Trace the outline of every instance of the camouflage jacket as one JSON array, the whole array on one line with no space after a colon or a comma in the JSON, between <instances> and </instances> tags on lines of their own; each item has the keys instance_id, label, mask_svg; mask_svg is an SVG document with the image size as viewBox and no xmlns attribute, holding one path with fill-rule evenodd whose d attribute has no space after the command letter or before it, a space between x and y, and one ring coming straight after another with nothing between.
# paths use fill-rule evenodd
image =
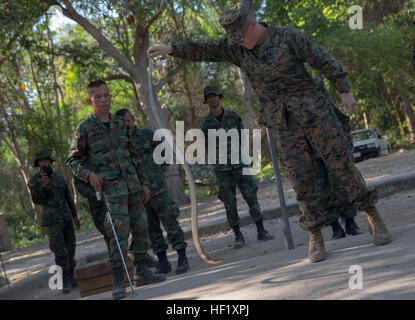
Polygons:
<instances>
[{"instance_id":1,"label":"camouflage jacket","mask_svg":"<svg viewBox=\"0 0 415 320\"><path fill-rule=\"evenodd\" d=\"M147 177L141 168L136 152L131 143L131 134L127 122L121 117L110 114L110 130L92 113L88 118L79 124L75 132L74 138L71 144L68 158L65 163L71 168L74 175L83 181L88 182L89 173L93 172L99 175L103 178L103 191L108 194L115 195L121 195L136 192L141 190L140 181L146 181ZM121 180L126 184L120 184Z\"/></svg>"},{"instance_id":2,"label":"camouflage jacket","mask_svg":"<svg viewBox=\"0 0 415 320\"><path fill-rule=\"evenodd\" d=\"M42 182L41 173L39 172L32 177L31 177L28 184L30 189L32 201L36 204L42 206L42 219L41 223L43 227L61 221L69 221L73 218L77 217L77 211L67 184L63 176L57 172L53 172L51 176L51 180L46 187L42 187Z\"/></svg>"},{"instance_id":3,"label":"camouflage jacket","mask_svg":"<svg viewBox=\"0 0 415 320\"><path fill-rule=\"evenodd\" d=\"M221 121L220 121L210 113L206 116L200 121L200 126L205 136L206 151L209 152L208 147L208 130L211 129L217 129L215 130L223 129L227 131L231 129L235 129L238 131L239 141L239 161L236 165L231 163L231 148L232 142L231 138L227 138L227 164L220 164L219 161L220 140L218 136L216 139L216 158L215 171L223 171L235 169L243 166L240 152L241 148L241 129L243 129L242 119L237 112L231 110L223 109L224 111Z\"/></svg>"},{"instance_id":4,"label":"camouflage jacket","mask_svg":"<svg viewBox=\"0 0 415 320\"><path fill-rule=\"evenodd\" d=\"M151 196L154 196L162 192L167 190L167 188L162 165L157 165L153 159L153 153L156 146L162 142L160 141L153 141L154 131L150 129L146 128L137 128L136 126L133 136L132 142L137 151L136 151L139 155L142 169L146 172L150 183L149 186L151 192Z\"/></svg>"},{"instance_id":5,"label":"camouflage jacket","mask_svg":"<svg viewBox=\"0 0 415 320\"><path fill-rule=\"evenodd\" d=\"M303 124L327 107L326 99L306 69L304 63L308 63L311 67L321 70L325 77L331 81L340 93L347 92L349 88L346 78L346 72L343 68L324 48L320 46L310 37L304 33L289 27L271 26L261 23L263 25L268 27L267 35L263 42L250 50L236 45L230 47L226 37L219 40L203 43L172 44L172 56L194 61L205 61L228 62L240 67L246 73L259 100L260 106L259 123L268 127L282 128L287 127L286 120L288 116L296 118L298 122Z\"/></svg>"}]
</instances>

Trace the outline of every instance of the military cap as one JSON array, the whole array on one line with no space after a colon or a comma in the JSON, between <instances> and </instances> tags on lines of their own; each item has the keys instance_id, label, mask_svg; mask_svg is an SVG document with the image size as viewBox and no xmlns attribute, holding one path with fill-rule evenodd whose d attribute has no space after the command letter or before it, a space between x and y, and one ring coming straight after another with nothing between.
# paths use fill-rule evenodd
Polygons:
<instances>
[{"instance_id":1,"label":"military cap","mask_svg":"<svg viewBox=\"0 0 415 320\"><path fill-rule=\"evenodd\" d=\"M223 98L223 94L215 87L210 85L204 88L204 102L202 103L206 104L207 103L206 98L206 96L212 93Z\"/></svg>"},{"instance_id":2,"label":"military cap","mask_svg":"<svg viewBox=\"0 0 415 320\"><path fill-rule=\"evenodd\" d=\"M51 160L52 162L56 160L50 155L50 154L47 150L41 149L42 150L38 150L35 154L34 165L34 167L37 167L38 165L38 160L42 159L43 158L47 158Z\"/></svg>"},{"instance_id":3,"label":"military cap","mask_svg":"<svg viewBox=\"0 0 415 320\"><path fill-rule=\"evenodd\" d=\"M229 45L236 45L243 37L248 16L249 12L245 6L238 2L237 4L233 6L225 12L222 16L220 20L220 25L227 31Z\"/></svg>"}]
</instances>

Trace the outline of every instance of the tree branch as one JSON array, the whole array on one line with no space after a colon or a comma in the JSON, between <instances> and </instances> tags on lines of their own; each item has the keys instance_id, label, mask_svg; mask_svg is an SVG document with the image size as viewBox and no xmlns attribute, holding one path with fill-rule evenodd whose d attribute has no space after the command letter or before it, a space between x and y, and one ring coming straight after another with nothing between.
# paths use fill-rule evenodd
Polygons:
<instances>
[{"instance_id":1,"label":"tree branch","mask_svg":"<svg viewBox=\"0 0 415 320\"><path fill-rule=\"evenodd\" d=\"M104 81L120 80L121 79L133 84L135 84L134 83L133 79L129 76L124 74L121 74L117 75L112 75L105 78Z\"/></svg>"},{"instance_id":2,"label":"tree branch","mask_svg":"<svg viewBox=\"0 0 415 320\"><path fill-rule=\"evenodd\" d=\"M151 26L160 16L164 11L165 9L163 4L163 8L162 6L161 10L154 14L155 15L151 18L150 19L147 23L145 28L146 32Z\"/></svg>"},{"instance_id":3,"label":"tree branch","mask_svg":"<svg viewBox=\"0 0 415 320\"><path fill-rule=\"evenodd\" d=\"M65 16L71 19L76 22L84 28L87 32L93 36L95 40L99 43L100 48L103 50L116 60L120 65L123 68L129 73L134 76L135 72L135 65L124 55L102 34L100 30L93 25L84 17L77 13L68 0L61 0L66 5L66 9L62 7L62 11Z\"/></svg>"},{"instance_id":4,"label":"tree branch","mask_svg":"<svg viewBox=\"0 0 415 320\"><path fill-rule=\"evenodd\" d=\"M154 91L156 95L168 81L180 71L185 65L185 63L181 63L171 71L164 77L155 85L154 86Z\"/></svg>"}]
</instances>

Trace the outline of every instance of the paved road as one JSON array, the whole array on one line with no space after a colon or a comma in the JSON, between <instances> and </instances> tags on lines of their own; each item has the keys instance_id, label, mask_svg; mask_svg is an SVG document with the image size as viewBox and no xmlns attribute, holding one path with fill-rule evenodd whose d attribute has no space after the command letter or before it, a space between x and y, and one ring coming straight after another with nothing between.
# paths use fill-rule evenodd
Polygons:
<instances>
[{"instance_id":1,"label":"paved road","mask_svg":"<svg viewBox=\"0 0 415 320\"><path fill-rule=\"evenodd\" d=\"M415 299L415 224L403 227L390 229L394 239L392 244L378 247L373 245L371 237L368 233L354 237L349 237L336 241L328 241L326 245L329 252L329 258L321 263L312 264L306 258L306 247L266 255L244 260L225 263L178 276L172 276L165 282L136 289L138 295L133 299L196 299L229 300L300 299ZM362 270L362 289L350 289L349 281L358 286L357 280L350 279L357 276L356 269ZM92 299L110 299L110 292L89 298ZM353 273L349 273L350 266L357 266Z\"/></svg>"}]
</instances>

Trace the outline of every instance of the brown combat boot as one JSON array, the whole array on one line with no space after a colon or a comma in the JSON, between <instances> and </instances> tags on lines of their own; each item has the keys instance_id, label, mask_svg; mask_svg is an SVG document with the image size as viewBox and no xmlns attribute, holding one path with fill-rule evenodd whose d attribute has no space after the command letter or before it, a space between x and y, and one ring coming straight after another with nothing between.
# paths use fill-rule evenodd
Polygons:
<instances>
[{"instance_id":1,"label":"brown combat boot","mask_svg":"<svg viewBox=\"0 0 415 320\"><path fill-rule=\"evenodd\" d=\"M373 206L373 207L366 210L365 210L368 216L369 226L370 224L371 234L373 235L374 239L374 244L380 246L380 245L384 245L392 242L392 238L381 217L375 206Z\"/></svg>"},{"instance_id":2,"label":"brown combat boot","mask_svg":"<svg viewBox=\"0 0 415 320\"><path fill-rule=\"evenodd\" d=\"M322 235L321 231L322 230L318 228L311 230L310 231L309 251L308 254L309 261L313 263L325 260L327 257L327 252L326 254L324 243L324 239Z\"/></svg>"}]
</instances>

